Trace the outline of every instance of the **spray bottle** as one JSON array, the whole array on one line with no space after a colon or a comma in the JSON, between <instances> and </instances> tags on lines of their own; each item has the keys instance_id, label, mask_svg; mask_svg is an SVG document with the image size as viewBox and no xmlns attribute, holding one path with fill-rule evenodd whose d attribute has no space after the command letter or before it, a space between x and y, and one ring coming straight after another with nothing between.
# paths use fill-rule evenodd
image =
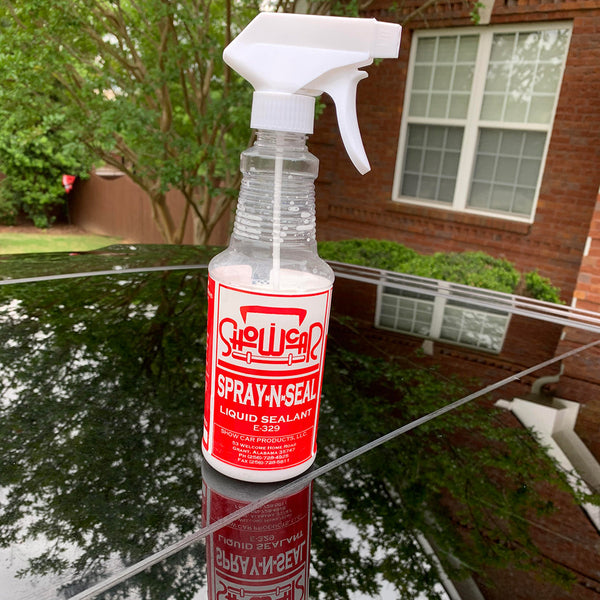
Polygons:
<instances>
[{"instance_id":1,"label":"spray bottle","mask_svg":"<svg viewBox=\"0 0 600 600\"><path fill-rule=\"evenodd\" d=\"M358 127L356 108L356 84L368 75L359 68L371 64L374 58L398 57L401 27L397 25L366 19L261 12L224 51L224 61L254 86L251 127L257 130L255 145L241 154L242 181L230 246L209 263L205 416L202 449L210 466L230 477L253 482L272 482L291 478L308 469L315 459L317 426L333 278L332 269L316 254L314 184L318 171L318 161L306 148L306 136L313 132L315 97L324 91L332 97L336 107L338 124L347 152L361 175L370 170Z\"/></svg>"}]
</instances>

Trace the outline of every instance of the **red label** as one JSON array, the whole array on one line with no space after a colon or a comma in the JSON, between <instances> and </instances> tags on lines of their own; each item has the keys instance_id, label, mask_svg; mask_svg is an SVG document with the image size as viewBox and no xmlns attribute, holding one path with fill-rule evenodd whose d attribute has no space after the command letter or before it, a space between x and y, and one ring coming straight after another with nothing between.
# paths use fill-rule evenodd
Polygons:
<instances>
[{"instance_id":1,"label":"red label","mask_svg":"<svg viewBox=\"0 0 600 600\"><path fill-rule=\"evenodd\" d=\"M312 294L280 294L244 291L216 282L211 278L209 282L209 321L207 331L207 358L204 448L217 459L240 468L255 470L275 470L297 466L309 460L316 452L316 433L331 293L331 288Z\"/></svg>"},{"instance_id":2,"label":"red label","mask_svg":"<svg viewBox=\"0 0 600 600\"><path fill-rule=\"evenodd\" d=\"M308 595L312 491L311 484L291 495L273 501L229 525L223 527L207 538L207 568L208 598L219 600L307 600ZM205 525L216 522L247 503L215 491L203 480L203 519Z\"/></svg>"}]
</instances>

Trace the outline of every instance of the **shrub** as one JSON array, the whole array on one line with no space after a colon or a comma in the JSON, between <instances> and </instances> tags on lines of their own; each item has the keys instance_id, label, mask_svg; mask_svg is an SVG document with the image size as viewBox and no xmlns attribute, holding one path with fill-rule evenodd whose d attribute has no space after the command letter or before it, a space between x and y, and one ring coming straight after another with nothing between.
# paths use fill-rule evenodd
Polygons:
<instances>
[{"instance_id":1,"label":"shrub","mask_svg":"<svg viewBox=\"0 0 600 600\"><path fill-rule=\"evenodd\" d=\"M464 253L436 253L432 255L418 255L417 259L408 265L408 272L411 274L464 284L509 293L514 292L520 280L520 274L509 261L502 259L497 259L483 252L466 252Z\"/></svg>"},{"instance_id":2,"label":"shrub","mask_svg":"<svg viewBox=\"0 0 600 600\"><path fill-rule=\"evenodd\" d=\"M508 293L515 293L523 278L513 264L505 259L495 258L483 252L443 253L436 253L432 255L422 255L411 249L398 243L386 240L364 239L353 239L349 240L320 242L318 246L321 257L327 260L342 262L436 279ZM541 276L535 271L525 275L525 294L537 299L560 303L560 290L552 286L550 280Z\"/></svg>"},{"instance_id":3,"label":"shrub","mask_svg":"<svg viewBox=\"0 0 600 600\"><path fill-rule=\"evenodd\" d=\"M336 261L393 271L401 270L401 267L419 256L415 251L400 244L391 241L370 239L349 239L351 240L318 242L319 255L326 260Z\"/></svg>"},{"instance_id":4,"label":"shrub","mask_svg":"<svg viewBox=\"0 0 600 600\"><path fill-rule=\"evenodd\" d=\"M74 139L65 116L58 114L39 117L35 115L27 122L21 120L19 114L8 114L0 113L0 118L4 119L0 133L0 171L5 176L0 187L0 219L6 223L12 223L16 214L22 213L31 219L37 227L48 227L53 220L57 208L66 205L66 194L61 181L62 175L66 173L85 177L89 171L90 165L85 149L78 139Z\"/></svg>"},{"instance_id":5,"label":"shrub","mask_svg":"<svg viewBox=\"0 0 600 600\"><path fill-rule=\"evenodd\" d=\"M18 205L11 199L5 199L2 193L2 186L5 180L0 181L0 225L14 225L16 221L19 212Z\"/></svg>"},{"instance_id":6,"label":"shrub","mask_svg":"<svg viewBox=\"0 0 600 600\"><path fill-rule=\"evenodd\" d=\"M562 303L560 296L560 289L552 285L550 279L542 276L536 271L532 271L525 274L525 280L526 294L537 299L555 303Z\"/></svg>"}]
</instances>

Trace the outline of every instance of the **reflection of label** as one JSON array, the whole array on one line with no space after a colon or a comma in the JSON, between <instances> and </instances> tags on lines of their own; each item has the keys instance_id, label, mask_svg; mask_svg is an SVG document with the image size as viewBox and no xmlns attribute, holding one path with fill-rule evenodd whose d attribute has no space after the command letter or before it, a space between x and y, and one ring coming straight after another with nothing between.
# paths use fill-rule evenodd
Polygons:
<instances>
[{"instance_id":1,"label":"reflection of label","mask_svg":"<svg viewBox=\"0 0 600 600\"><path fill-rule=\"evenodd\" d=\"M219 530L207 538L207 554L208 600L307 600L308 593L312 488L309 483L305 488L289 496L274 500L250 514ZM203 519L205 525L216 522L247 503L216 492L204 480L203 485Z\"/></svg>"},{"instance_id":2,"label":"reflection of label","mask_svg":"<svg viewBox=\"0 0 600 600\"><path fill-rule=\"evenodd\" d=\"M309 294L279 294L247 291L219 283L209 278L209 314L207 336L207 358L204 447L207 452L219 460L239 468L251 470L277 470L297 466L311 459L315 452L316 433L331 293L331 289Z\"/></svg>"}]
</instances>

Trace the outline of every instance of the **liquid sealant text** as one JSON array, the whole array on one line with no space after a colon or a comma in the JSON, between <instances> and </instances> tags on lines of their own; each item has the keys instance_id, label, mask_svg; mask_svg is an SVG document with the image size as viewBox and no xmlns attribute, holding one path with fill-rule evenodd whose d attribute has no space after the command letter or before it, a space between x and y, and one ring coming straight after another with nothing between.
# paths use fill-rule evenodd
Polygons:
<instances>
[{"instance_id":1,"label":"liquid sealant text","mask_svg":"<svg viewBox=\"0 0 600 600\"><path fill-rule=\"evenodd\" d=\"M291 468L309 460L315 451L314 434L320 401L323 357L325 350L330 289L315 293L283 296L246 291L217 284L211 278L208 288L214 287L209 295L209 314L215 314L208 331L211 349L207 356L207 365L213 365L207 371L207 405L204 447L213 457L230 465L250 470Z\"/></svg>"}]
</instances>

